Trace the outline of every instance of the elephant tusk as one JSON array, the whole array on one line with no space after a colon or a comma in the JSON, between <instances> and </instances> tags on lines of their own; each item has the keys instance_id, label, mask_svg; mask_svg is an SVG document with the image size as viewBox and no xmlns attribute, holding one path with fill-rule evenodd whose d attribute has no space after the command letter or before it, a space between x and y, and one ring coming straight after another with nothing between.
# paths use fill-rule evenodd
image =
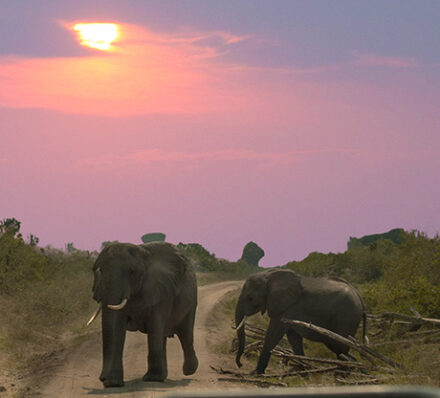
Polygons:
<instances>
[{"instance_id":1,"label":"elephant tusk","mask_svg":"<svg viewBox=\"0 0 440 398\"><path fill-rule=\"evenodd\" d=\"M127 297L126 299L125 297L120 304L116 305L107 305L108 308L114 310L120 310L124 308L128 301Z\"/></svg>"},{"instance_id":2,"label":"elephant tusk","mask_svg":"<svg viewBox=\"0 0 440 398\"><path fill-rule=\"evenodd\" d=\"M98 305L98 307L95 311L90 319L87 323L87 326L89 326L96 318L100 312L101 310L101 308L102 306L100 302Z\"/></svg>"},{"instance_id":3,"label":"elephant tusk","mask_svg":"<svg viewBox=\"0 0 440 398\"><path fill-rule=\"evenodd\" d=\"M240 323L236 328L236 330L239 330L240 329L244 326L246 318L248 317L245 315Z\"/></svg>"}]
</instances>

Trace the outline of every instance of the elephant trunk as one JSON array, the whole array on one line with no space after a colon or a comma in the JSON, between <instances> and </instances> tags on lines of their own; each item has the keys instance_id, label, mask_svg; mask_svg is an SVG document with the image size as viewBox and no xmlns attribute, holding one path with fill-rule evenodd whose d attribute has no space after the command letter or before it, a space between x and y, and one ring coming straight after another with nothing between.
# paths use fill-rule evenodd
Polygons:
<instances>
[{"instance_id":1,"label":"elephant trunk","mask_svg":"<svg viewBox=\"0 0 440 398\"><path fill-rule=\"evenodd\" d=\"M245 326L244 322L246 317L245 313L240 309L240 305L238 304L236 309L235 316L235 322L238 341L238 347L235 361L238 367L241 367L242 365L240 361L242 355L244 351L245 343Z\"/></svg>"},{"instance_id":2,"label":"elephant trunk","mask_svg":"<svg viewBox=\"0 0 440 398\"><path fill-rule=\"evenodd\" d=\"M123 385L123 371L122 360L124 343L125 341L127 316L121 311L116 311L103 307L102 310L102 333L103 367L100 379L104 384L105 387L118 386Z\"/></svg>"}]
</instances>

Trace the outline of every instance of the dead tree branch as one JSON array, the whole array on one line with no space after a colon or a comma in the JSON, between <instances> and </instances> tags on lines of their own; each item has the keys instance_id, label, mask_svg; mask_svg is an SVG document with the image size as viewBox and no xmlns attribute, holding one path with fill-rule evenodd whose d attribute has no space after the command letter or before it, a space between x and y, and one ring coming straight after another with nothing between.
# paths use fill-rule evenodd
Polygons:
<instances>
[{"instance_id":1,"label":"dead tree branch","mask_svg":"<svg viewBox=\"0 0 440 398\"><path fill-rule=\"evenodd\" d=\"M368 360L374 365L375 364L371 357L372 356L393 367L400 367L400 365L393 361L376 352L370 348L358 342L354 338L348 339L337 334L331 331L321 327L308 323L302 321L292 320L282 318L281 320L286 323L296 326L300 326L308 328L316 332L326 336L334 340L342 343L357 351L363 355Z\"/></svg>"},{"instance_id":2,"label":"dead tree branch","mask_svg":"<svg viewBox=\"0 0 440 398\"><path fill-rule=\"evenodd\" d=\"M397 320L403 321L407 323L416 325L417 323L423 324L427 324L431 325L440 326L440 319L437 319L421 317L419 313L413 309L412 310L414 314L415 312L415 316L406 315L393 312L388 312L377 315L368 314L368 319L379 322L387 320L393 322Z\"/></svg>"},{"instance_id":3,"label":"dead tree branch","mask_svg":"<svg viewBox=\"0 0 440 398\"><path fill-rule=\"evenodd\" d=\"M304 356L294 355L296 354L285 352L287 351L282 351L277 348L272 350L272 354L281 358L291 360L297 360L302 363L306 363L308 362L326 364L332 365L336 365L340 367L351 367L361 369L375 369L376 367L365 364L361 362L349 361L336 360L324 358L320 358Z\"/></svg>"}]
</instances>

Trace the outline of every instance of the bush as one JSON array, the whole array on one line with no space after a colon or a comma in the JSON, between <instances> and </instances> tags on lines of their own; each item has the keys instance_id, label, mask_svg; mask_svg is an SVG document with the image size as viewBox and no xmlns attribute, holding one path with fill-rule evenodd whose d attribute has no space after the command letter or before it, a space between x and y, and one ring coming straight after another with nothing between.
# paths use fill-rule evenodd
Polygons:
<instances>
[{"instance_id":1,"label":"bush","mask_svg":"<svg viewBox=\"0 0 440 398\"><path fill-rule=\"evenodd\" d=\"M45 279L53 270L56 266L55 261L44 254L42 250L25 243L21 237L16 237L11 234L6 233L0 236L0 293L5 293L23 289L28 282L32 281Z\"/></svg>"},{"instance_id":2,"label":"bush","mask_svg":"<svg viewBox=\"0 0 440 398\"><path fill-rule=\"evenodd\" d=\"M440 240L438 236L431 239L416 230L408 234L396 253L384 259L384 269L383 276L378 283L366 286L364 295L370 308L379 311L385 311L408 312L409 308L413 307L423 315L429 317L440 318Z\"/></svg>"},{"instance_id":3,"label":"bush","mask_svg":"<svg viewBox=\"0 0 440 398\"><path fill-rule=\"evenodd\" d=\"M435 317L440 317L440 240L438 236L431 239L419 231L404 232L399 244L387 239L376 240L367 246L361 245L352 245L346 252L337 254L330 253L326 254L314 252L301 261L292 261L284 266L302 274L316 277L328 275L341 277L359 286L365 299L369 312L380 312L387 311L408 312L412 306L424 316Z\"/></svg>"},{"instance_id":4,"label":"bush","mask_svg":"<svg viewBox=\"0 0 440 398\"><path fill-rule=\"evenodd\" d=\"M0 303L0 355L0 366L7 366L14 369L32 367L32 358L36 355L58 348L60 343L59 334L67 332L78 332L84 329L87 318L94 306L91 291L93 277L92 268L94 253L77 250L68 253L48 247L44 249L38 247L31 242L25 243L20 234L7 231L0 234Z\"/></svg>"}]
</instances>

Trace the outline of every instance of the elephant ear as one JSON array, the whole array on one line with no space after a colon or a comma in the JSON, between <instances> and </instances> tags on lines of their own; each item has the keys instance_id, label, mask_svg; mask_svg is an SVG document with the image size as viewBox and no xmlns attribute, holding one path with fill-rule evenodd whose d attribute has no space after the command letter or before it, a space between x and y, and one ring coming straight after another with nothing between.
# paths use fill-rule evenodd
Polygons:
<instances>
[{"instance_id":1,"label":"elephant ear","mask_svg":"<svg viewBox=\"0 0 440 398\"><path fill-rule=\"evenodd\" d=\"M283 316L287 310L299 300L303 291L303 285L302 287L300 276L293 271L285 270L280 270L271 273L268 277L268 290L267 307L268 315L272 318L279 318Z\"/></svg>"},{"instance_id":2,"label":"elephant ear","mask_svg":"<svg viewBox=\"0 0 440 398\"><path fill-rule=\"evenodd\" d=\"M155 246L150 244L149 248L143 248L143 259L145 266L145 272L142 281L142 287L144 300L151 306L157 304L163 300L167 300L178 295L182 287L182 283L187 266L186 259L181 256L175 249L170 246L160 245Z\"/></svg>"}]
</instances>

